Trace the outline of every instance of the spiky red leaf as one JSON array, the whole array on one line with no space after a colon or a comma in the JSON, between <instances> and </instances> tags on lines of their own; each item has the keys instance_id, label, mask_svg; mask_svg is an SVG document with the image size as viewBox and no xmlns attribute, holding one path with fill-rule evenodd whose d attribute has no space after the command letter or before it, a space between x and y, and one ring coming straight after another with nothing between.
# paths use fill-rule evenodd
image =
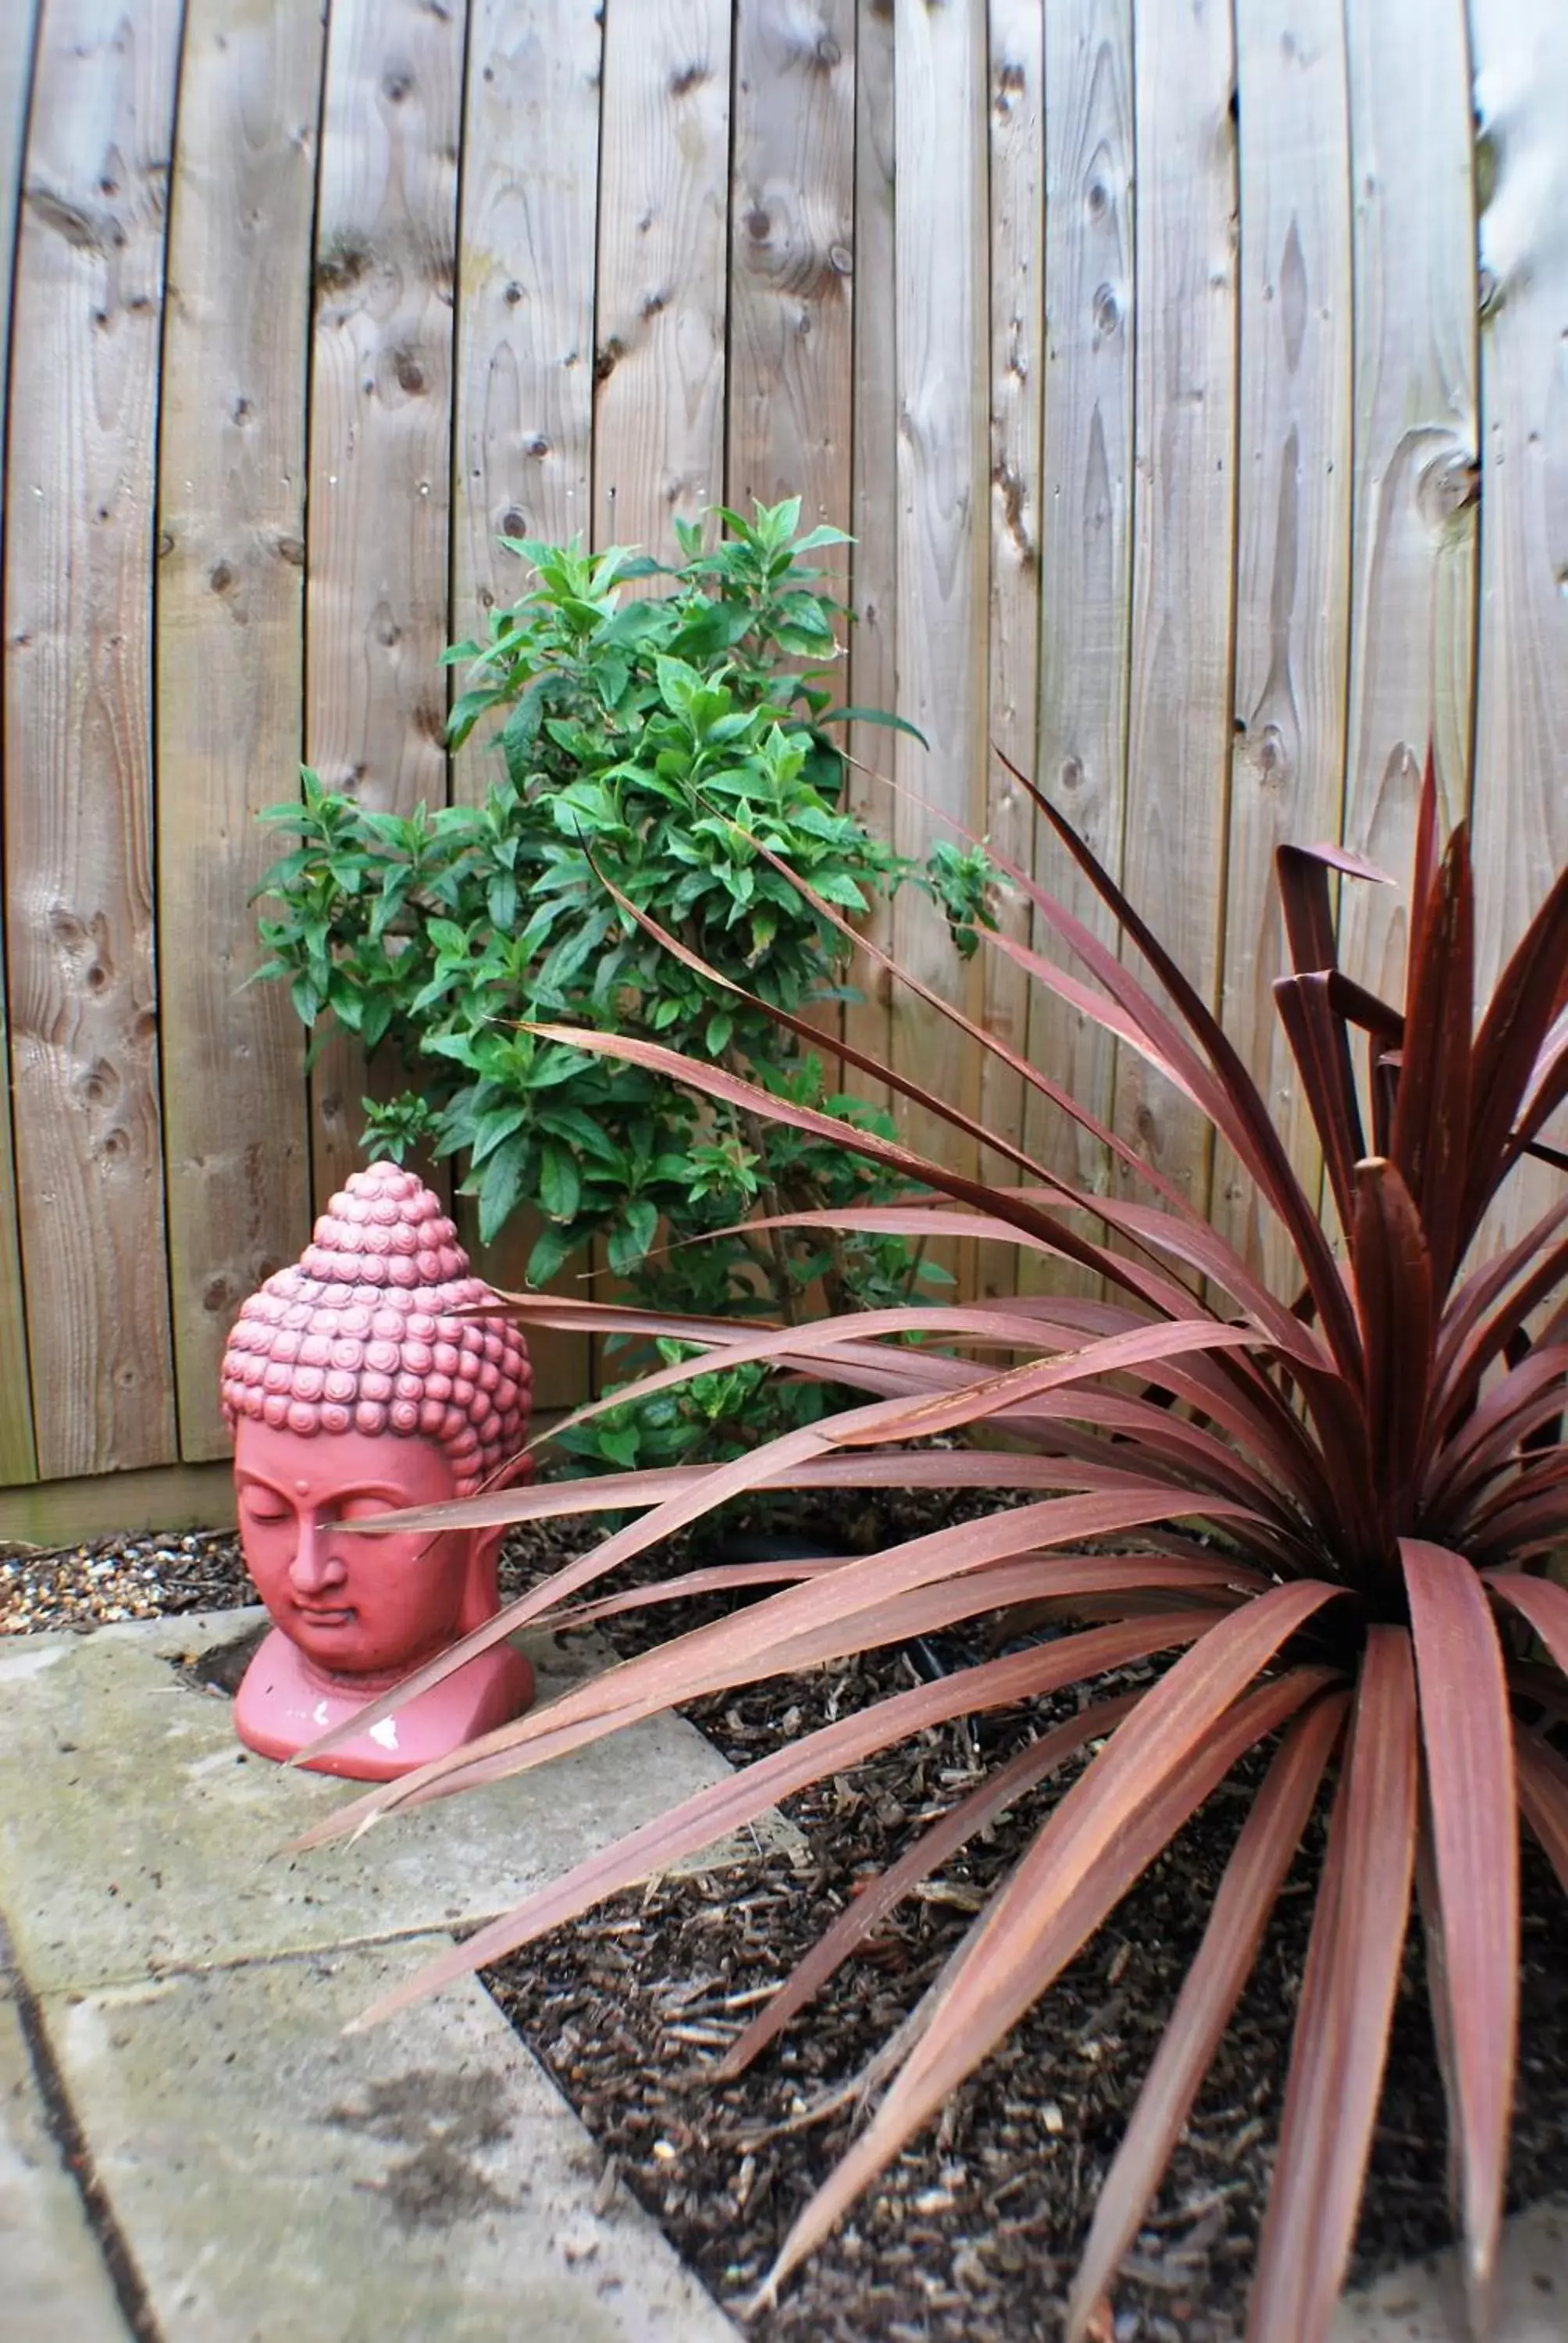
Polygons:
<instances>
[{"instance_id":1,"label":"spiky red leaf","mask_svg":"<svg viewBox=\"0 0 1568 2343\"><path fill-rule=\"evenodd\" d=\"M1250 2307L1247 2343L1324 2343L1348 2261L1380 2091L1410 1904L1417 1814L1417 1719L1412 1654L1403 1631L1375 1625L1370 1632L1358 1687L1350 1750L1336 1799L1296 2024L1280 2145Z\"/></svg>"},{"instance_id":2,"label":"spiky red leaf","mask_svg":"<svg viewBox=\"0 0 1568 2343\"><path fill-rule=\"evenodd\" d=\"M1395 1534L1411 1525L1412 1493L1422 1432L1434 1339L1433 1269L1421 1218L1397 1167L1383 1159L1370 1159L1355 1166L1351 1241L1356 1302L1366 1360L1367 1441L1376 1469L1384 1535Z\"/></svg>"},{"instance_id":3,"label":"spiky red leaf","mask_svg":"<svg viewBox=\"0 0 1568 2343\"><path fill-rule=\"evenodd\" d=\"M1471 1113L1472 1020L1473 1008L1473 891L1465 828L1461 824L1452 833L1422 927L1413 933L1403 1055L1389 1151L1420 1212L1431 1254L1434 1292L1444 1294L1458 1262Z\"/></svg>"},{"instance_id":4,"label":"spiky red leaf","mask_svg":"<svg viewBox=\"0 0 1568 2343\"><path fill-rule=\"evenodd\" d=\"M1516 1796L1512 1725L1501 1643L1480 1580L1465 1557L1422 1540L1401 1541L1418 1680L1425 1777L1434 1855L1453 2097L1450 2111L1461 2176L1467 2295L1477 2332L1485 2323L1502 2217L1517 2034L1520 1944Z\"/></svg>"},{"instance_id":5,"label":"spiky red leaf","mask_svg":"<svg viewBox=\"0 0 1568 2343\"><path fill-rule=\"evenodd\" d=\"M1068 2343L1081 2343L1094 2306L1106 2291L1153 2195L1250 1972L1278 1892L1295 1855L1349 1708L1348 1694L1332 1694L1314 1704L1292 1726L1252 1805L1225 1871L1200 1949L1188 1973L1120 2148L1101 2189L1070 2306Z\"/></svg>"},{"instance_id":6,"label":"spiky red leaf","mask_svg":"<svg viewBox=\"0 0 1568 2343\"><path fill-rule=\"evenodd\" d=\"M857 1891L846 1910L797 1966L714 2070L716 2082L732 2078L744 2071L911 1890L1087 1743L1108 1735L1136 1706L1141 1693L1091 1705L1026 1747L922 1833L897 1862Z\"/></svg>"},{"instance_id":7,"label":"spiky red leaf","mask_svg":"<svg viewBox=\"0 0 1568 2343\"><path fill-rule=\"evenodd\" d=\"M637 1883L749 1823L792 1792L958 1715L981 1714L1045 1695L1063 1684L1201 1635L1211 1624L1211 1614L1196 1613L1157 1621L1109 1625L978 1665L896 1695L823 1726L694 1794L527 1897L516 1909L434 1960L366 2012L360 2023L368 2026L487 1963L519 1948L624 1886Z\"/></svg>"}]
</instances>

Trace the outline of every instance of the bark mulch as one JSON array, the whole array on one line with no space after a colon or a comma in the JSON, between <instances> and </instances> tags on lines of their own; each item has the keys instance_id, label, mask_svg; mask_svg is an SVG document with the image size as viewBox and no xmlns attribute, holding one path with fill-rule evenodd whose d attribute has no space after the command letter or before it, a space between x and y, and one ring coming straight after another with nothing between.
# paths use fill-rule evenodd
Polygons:
<instances>
[{"instance_id":1,"label":"bark mulch","mask_svg":"<svg viewBox=\"0 0 1568 2343\"><path fill-rule=\"evenodd\" d=\"M602 2191L628 2187L728 2308L743 2308L797 2213L855 2131L849 2084L920 1992L1066 1784L1070 1767L1033 1795L890 1918L744 2078L718 2086L712 2073L731 2041L863 1881L899 1856L915 1833L1045 1724L1077 1707L1070 1693L1030 1714L948 1726L788 1802L808 1845L802 1865L773 1855L739 1874L688 1875L627 1895L486 1974L490 1991L576 2107L607 2157ZM1094 2198L1201 1935L1211 1898L1245 1812L1245 1770L1214 1796L1043 2000L749 2330L766 2343L1052 2343ZM1243 2328L1245 2292L1271 2164L1322 1833L1321 1818L1287 1885L1248 1993L1119 2286L1101 2343L1232 2343ZM0 1556L0 1634L255 1600L232 1537L203 1535L103 1542L60 1554ZM1442 2106L1417 1925L1412 1926L1357 2253L1359 2277L1448 2242ZM1568 2188L1568 1899L1530 1845L1525 1845L1522 2051L1511 2187L1521 2204ZM691 1719L738 1765L965 1656L960 1641L884 1653L694 1705ZM600 1532L554 1523L514 1534L503 1572L511 1592ZM714 1614L685 1604L609 1623L620 1652Z\"/></svg>"}]
</instances>

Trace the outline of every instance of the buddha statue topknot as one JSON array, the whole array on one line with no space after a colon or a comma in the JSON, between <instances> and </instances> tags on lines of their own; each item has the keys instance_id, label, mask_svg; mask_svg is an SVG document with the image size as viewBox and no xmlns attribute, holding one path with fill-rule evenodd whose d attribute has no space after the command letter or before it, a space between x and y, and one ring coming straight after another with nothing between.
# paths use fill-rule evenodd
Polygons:
<instances>
[{"instance_id":1,"label":"buddha statue topknot","mask_svg":"<svg viewBox=\"0 0 1568 2343\"><path fill-rule=\"evenodd\" d=\"M464 1496L529 1468L518 1461L529 1421L531 1376L523 1336L507 1320L454 1314L488 1299L437 1197L412 1173L383 1162L355 1172L321 1217L299 1262L275 1274L244 1304L222 1363L222 1402L235 1443L240 1539L247 1564L275 1624L246 1673L236 1704L236 1730L249 1746L270 1758L289 1758L498 1611L498 1530L338 1535L342 1523ZM520 1713L534 1694L528 1661L503 1642L318 1762L323 1772L379 1781L407 1772Z\"/></svg>"}]
</instances>

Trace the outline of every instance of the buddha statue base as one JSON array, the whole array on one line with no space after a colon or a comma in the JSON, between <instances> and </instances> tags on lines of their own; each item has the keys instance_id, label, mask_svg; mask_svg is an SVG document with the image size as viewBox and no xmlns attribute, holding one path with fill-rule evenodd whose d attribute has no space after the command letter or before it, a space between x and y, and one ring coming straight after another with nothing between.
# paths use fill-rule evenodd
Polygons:
<instances>
[{"instance_id":1,"label":"buddha statue base","mask_svg":"<svg viewBox=\"0 0 1568 2343\"><path fill-rule=\"evenodd\" d=\"M527 1657L504 1643L480 1654L369 1729L309 1763L307 1769L349 1779L372 1782L396 1780L520 1715L534 1698L534 1672ZM370 1704L387 1685L367 1684L364 1675L337 1676L315 1664L288 1637L275 1627L252 1659L236 1696L234 1714L237 1735L253 1752L273 1760L288 1761Z\"/></svg>"}]
</instances>

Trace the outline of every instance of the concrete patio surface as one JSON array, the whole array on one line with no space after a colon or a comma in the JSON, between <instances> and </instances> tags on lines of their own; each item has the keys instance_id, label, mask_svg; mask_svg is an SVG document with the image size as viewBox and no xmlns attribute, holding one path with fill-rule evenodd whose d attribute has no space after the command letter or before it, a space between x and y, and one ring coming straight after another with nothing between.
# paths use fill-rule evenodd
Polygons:
<instances>
[{"instance_id":1,"label":"concrete patio surface","mask_svg":"<svg viewBox=\"0 0 1568 2343\"><path fill-rule=\"evenodd\" d=\"M579 2122L475 1979L366 2035L345 2035L349 2019L465 1928L727 1769L717 1750L680 1720L660 1720L528 1776L387 1823L359 1842L292 1859L279 1850L351 1786L266 1764L237 1746L226 1698L201 1678L232 1674L263 1614L228 1612L0 1643L0 2334L7 2343L737 2343L737 2331L620 2187ZM1509 2223L1493 2343L1568 2343L1568 2210L1545 2206ZM1465 2331L1451 2255L1389 2276L1342 2307L1333 2343L1458 2343ZM588 1654L541 1637L528 1643L547 1696L591 1664ZM704 1856L705 1871L747 1857L752 1841ZM770 1817L763 1839L798 1845L789 1827Z\"/></svg>"},{"instance_id":2,"label":"concrete patio surface","mask_svg":"<svg viewBox=\"0 0 1568 2343\"><path fill-rule=\"evenodd\" d=\"M260 1614L227 1612L0 1645L0 1908L10 1939L11 1978L0 2005L0 2330L10 2343L95 2343L133 2333L166 2343L384 2343L391 2337L467 2343L734 2343L735 2330L611 2177L587 2133L474 1979L363 2036L342 2030L387 1985L441 1950L452 1930L504 1911L529 1887L727 1771L712 1745L678 1719L662 1719L558 1766L386 1825L359 1844L288 1858L279 1849L352 1786L266 1764L238 1748L226 1701L190 1670L256 1630ZM543 1637L528 1644L546 1694L583 1672L588 1657ZM751 1837L704 1858L709 1869L750 1853Z\"/></svg>"},{"instance_id":3,"label":"concrete patio surface","mask_svg":"<svg viewBox=\"0 0 1568 2343\"><path fill-rule=\"evenodd\" d=\"M1564 2343L1568 2336L1568 2206L1545 2203L1528 2209L1506 2223L1495 2295L1493 2343ZM1333 2343L1462 2343L1468 2333L1457 2256L1445 2253L1387 2274L1364 2292L1345 2299L1333 2329Z\"/></svg>"}]
</instances>

